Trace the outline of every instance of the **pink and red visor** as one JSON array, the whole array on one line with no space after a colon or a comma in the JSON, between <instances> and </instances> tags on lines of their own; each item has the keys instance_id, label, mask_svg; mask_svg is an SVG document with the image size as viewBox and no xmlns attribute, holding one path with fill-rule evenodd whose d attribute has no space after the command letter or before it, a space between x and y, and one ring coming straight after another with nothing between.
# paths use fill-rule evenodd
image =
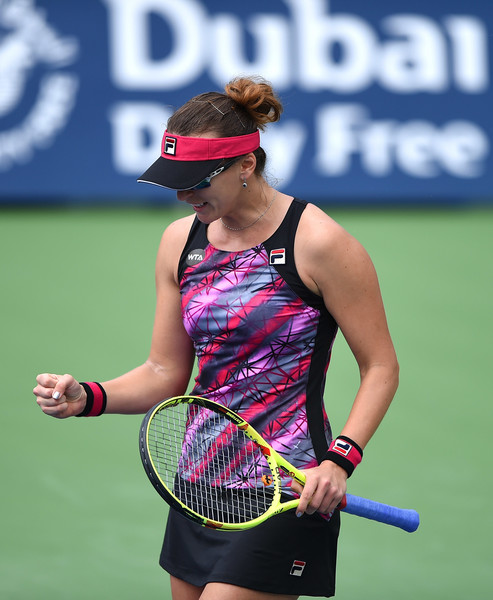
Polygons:
<instances>
[{"instance_id":1,"label":"pink and red visor","mask_svg":"<svg viewBox=\"0 0 493 600\"><path fill-rule=\"evenodd\" d=\"M258 130L253 133L239 136L220 138L210 138L183 136L171 134L166 131L163 136L161 148L161 155L137 181L149 183L170 189L179 190L185 190L193 188L223 163L224 159L245 155L258 149L260 145L260 135Z\"/></svg>"}]
</instances>

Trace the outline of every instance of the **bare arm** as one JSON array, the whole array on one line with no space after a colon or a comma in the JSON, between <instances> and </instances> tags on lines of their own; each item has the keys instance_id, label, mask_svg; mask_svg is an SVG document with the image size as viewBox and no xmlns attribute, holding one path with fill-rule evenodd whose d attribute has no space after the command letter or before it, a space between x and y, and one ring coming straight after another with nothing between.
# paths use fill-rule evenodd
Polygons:
<instances>
[{"instance_id":1,"label":"bare arm","mask_svg":"<svg viewBox=\"0 0 493 600\"><path fill-rule=\"evenodd\" d=\"M399 367L390 335L375 269L368 255L359 242L316 207L308 206L302 222L301 233L297 242L300 275L311 289L323 297L326 306L337 322L358 364L360 375L360 384L346 422L341 432L364 448L375 432L388 409L397 388ZM324 461L315 471L313 479L307 481L300 504L302 512L310 503L307 513L317 509L328 513L336 507L345 492L347 475L342 468L329 461Z\"/></svg>"},{"instance_id":2,"label":"bare arm","mask_svg":"<svg viewBox=\"0 0 493 600\"><path fill-rule=\"evenodd\" d=\"M179 288L177 278L177 272L179 256L184 245L189 226L187 218L186 223L182 221L172 224L163 235L156 263L156 285L157 295L155 316L150 355L144 364L114 380L102 383L108 395L107 413L135 413L145 412L156 403L166 397L184 394L188 384L193 364L194 355L191 341L183 326Z\"/></svg>"},{"instance_id":3,"label":"bare arm","mask_svg":"<svg viewBox=\"0 0 493 600\"><path fill-rule=\"evenodd\" d=\"M341 433L348 436L364 448L375 432L386 412L394 396L398 383L398 363L389 331L376 273L370 258L362 246L344 230L340 229L334 236L331 246L329 263L326 270L318 269L315 274L321 292L327 307L336 320L358 364L360 375L360 385L348 419Z\"/></svg>"},{"instance_id":4,"label":"bare arm","mask_svg":"<svg viewBox=\"0 0 493 600\"><path fill-rule=\"evenodd\" d=\"M180 296L177 278L178 260L186 239L190 225L190 219L183 219L170 225L164 233L158 253L156 264L156 290L157 294L156 309L150 355L145 363L117 378L102 383L107 395L107 413L133 414L145 412L156 403L165 397L182 394L186 391L193 364L194 356L192 343L184 328L181 315ZM33 389L39 405L46 414L60 418L78 415L83 409L86 402L86 394L78 382L70 375L56 375L45 373L37 377L37 386Z\"/></svg>"}]
</instances>

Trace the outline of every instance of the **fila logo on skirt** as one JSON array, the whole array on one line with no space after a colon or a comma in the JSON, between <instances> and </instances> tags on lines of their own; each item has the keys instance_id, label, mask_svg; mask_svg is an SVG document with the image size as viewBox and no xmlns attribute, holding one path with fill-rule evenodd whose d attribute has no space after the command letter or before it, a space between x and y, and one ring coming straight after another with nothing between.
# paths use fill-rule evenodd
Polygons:
<instances>
[{"instance_id":1,"label":"fila logo on skirt","mask_svg":"<svg viewBox=\"0 0 493 600\"><path fill-rule=\"evenodd\" d=\"M290 571L290 575L297 576L302 576L304 568L305 568L307 562L296 560L293 563Z\"/></svg>"}]
</instances>

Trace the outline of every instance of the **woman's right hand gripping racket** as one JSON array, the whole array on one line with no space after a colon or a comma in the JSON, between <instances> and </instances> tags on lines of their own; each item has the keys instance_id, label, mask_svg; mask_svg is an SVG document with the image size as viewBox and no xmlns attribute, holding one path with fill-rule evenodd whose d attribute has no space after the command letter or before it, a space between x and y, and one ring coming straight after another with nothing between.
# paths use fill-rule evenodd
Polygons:
<instances>
[{"instance_id":1,"label":"woman's right hand gripping racket","mask_svg":"<svg viewBox=\"0 0 493 600\"><path fill-rule=\"evenodd\" d=\"M303 485L305 481L304 474L289 463L266 442L257 431L233 411L211 400L192 396L181 396L162 401L147 413L141 425L139 443L142 462L148 476L157 491L175 510L203 526L221 530L241 530L251 528L282 512L296 508L298 499L283 500L281 493L281 477L293 478ZM411 533L419 527L419 515L415 510L401 509L347 494L338 508L342 511L398 527Z\"/></svg>"}]
</instances>

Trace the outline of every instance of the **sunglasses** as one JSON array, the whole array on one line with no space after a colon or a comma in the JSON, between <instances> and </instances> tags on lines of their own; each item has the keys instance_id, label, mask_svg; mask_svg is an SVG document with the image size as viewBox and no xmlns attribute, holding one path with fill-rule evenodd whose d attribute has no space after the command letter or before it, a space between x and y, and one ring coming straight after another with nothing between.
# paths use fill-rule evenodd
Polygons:
<instances>
[{"instance_id":1,"label":"sunglasses","mask_svg":"<svg viewBox=\"0 0 493 600\"><path fill-rule=\"evenodd\" d=\"M235 158L224 165L213 171L210 175L206 177L195 186L189 189L196 190L203 189L211 186L210 182L212 178L218 175L226 170L235 163L239 159Z\"/></svg>"}]
</instances>

